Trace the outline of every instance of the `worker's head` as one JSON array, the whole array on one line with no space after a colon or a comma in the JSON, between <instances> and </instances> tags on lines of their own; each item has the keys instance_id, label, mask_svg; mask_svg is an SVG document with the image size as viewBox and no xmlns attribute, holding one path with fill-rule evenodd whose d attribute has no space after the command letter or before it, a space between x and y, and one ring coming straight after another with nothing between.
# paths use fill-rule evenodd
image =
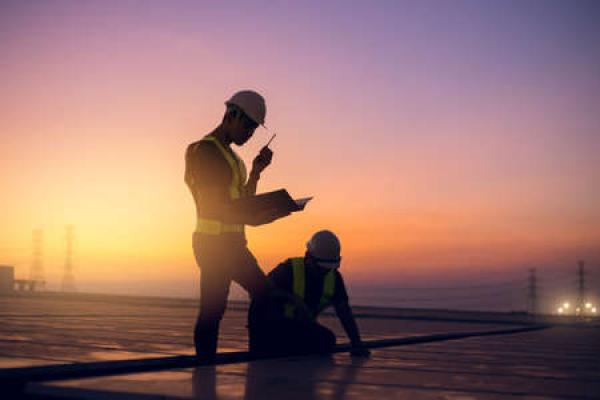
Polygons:
<instances>
[{"instance_id":1,"label":"worker's head","mask_svg":"<svg viewBox=\"0 0 600 400\"><path fill-rule=\"evenodd\" d=\"M236 93L225 103L227 107L223 120L223 124L233 142L238 145L242 145L250 139L258 126L264 124L266 113L266 107L265 102L262 96L256 92L247 90L248 91L241 91Z\"/></svg>"},{"instance_id":2,"label":"worker's head","mask_svg":"<svg viewBox=\"0 0 600 400\"><path fill-rule=\"evenodd\" d=\"M341 248L340 241L334 233L328 230L321 230L312 235L312 236L306 245L306 256L310 258L315 265L325 270L338 269L341 262Z\"/></svg>"}]
</instances>

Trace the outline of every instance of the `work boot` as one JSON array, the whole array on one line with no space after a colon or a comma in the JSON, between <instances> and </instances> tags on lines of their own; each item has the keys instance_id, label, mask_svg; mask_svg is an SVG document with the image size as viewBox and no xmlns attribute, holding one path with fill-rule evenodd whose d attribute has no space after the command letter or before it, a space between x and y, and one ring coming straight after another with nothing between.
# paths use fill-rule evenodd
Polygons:
<instances>
[{"instance_id":1,"label":"work boot","mask_svg":"<svg viewBox=\"0 0 600 400\"><path fill-rule=\"evenodd\" d=\"M194 335L194 341L196 353L196 357L201 361L213 361L216 355L218 340L218 333L219 323L215 324L196 324Z\"/></svg>"}]
</instances>

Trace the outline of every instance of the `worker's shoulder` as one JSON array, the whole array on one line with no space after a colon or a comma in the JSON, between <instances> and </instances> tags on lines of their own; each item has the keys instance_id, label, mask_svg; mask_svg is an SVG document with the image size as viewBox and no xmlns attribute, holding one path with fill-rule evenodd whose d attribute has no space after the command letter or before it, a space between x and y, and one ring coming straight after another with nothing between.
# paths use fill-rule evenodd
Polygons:
<instances>
[{"instance_id":1,"label":"worker's shoulder","mask_svg":"<svg viewBox=\"0 0 600 400\"><path fill-rule=\"evenodd\" d=\"M283 269L287 269L291 268L293 264L292 262L293 258L287 258L287 259L281 262L280 262L276 268Z\"/></svg>"},{"instance_id":2,"label":"worker's shoulder","mask_svg":"<svg viewBox=\"0 0 600 400\"><path fill-rule=\"evenodd\" d=\"M187 146L186 153L194 152L192 153L205 152L213 152L219 149L213 141L208 140L207 141L205 137L197 141L191 143Z\"/></svg>"},{"instance_id":3,"label":"worker's shoulder","mask_svg":"<svg viewBox=\"0 0 600 400\"><path fill-rule=\"evenodd\" d=\"M280 263L268 273L268 277L272 277L280 275L285 274L289 271L291 271L292 263L291 258L288 258Z\"/></svg>"},{"instance_id":4,"label":"worker's shoulder","mask_svg":"<svg viewBox=\"0 0 600 400\"><path fill-rule=\"evenodd\" d=\"M217 160L222 158L222 157L218 148L214 142L206 140L202 139L188 145L186 151L186 158L190 159L191 158L197 160L204 159Z\"/></svg>"}]
</instances>

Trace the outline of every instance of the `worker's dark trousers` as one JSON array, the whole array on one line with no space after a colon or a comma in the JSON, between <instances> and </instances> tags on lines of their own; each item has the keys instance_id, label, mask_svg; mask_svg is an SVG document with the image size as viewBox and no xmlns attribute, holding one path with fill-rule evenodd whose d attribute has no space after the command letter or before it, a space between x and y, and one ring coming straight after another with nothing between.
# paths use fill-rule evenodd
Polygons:
<instances>
[{"instance_id":1,"label":"worker's dark trousers","mask_svg":"<svg viewBox=\"0 0 600 400\"><path fill-rule=\"evenodd\" d=\"M250 335L254 338L255 345L253 350L256 352L276 355L291 354L327 353L335 347L336 341L335 335L332 331L316 322L308 323L301 323L283 318L272 319L268 322L259 324L256 329L251 329Z\"/></svg>"},{"instance_id":2,"label":"worker's dark trousers","mask_svg":"<svg viewBox=\"0 0 600 400\"><path fill-rule=\"evenodd\" d=\"M193 238L193 247L196 260L201 272L200 283L200 308L195 328L194 337L196 352L197 356L208 359L214 358L217 348L219 325L225 311L230 283L233 281L241 285L249 294L252 300L252 304L248 319L248 326L252 327L262 323L261 319L264 314L263 310L267 303L267 281L255 258L246 246L246 241L243 235L227 234L216 236L194 233Z\"/></svg>"}]
</instances>

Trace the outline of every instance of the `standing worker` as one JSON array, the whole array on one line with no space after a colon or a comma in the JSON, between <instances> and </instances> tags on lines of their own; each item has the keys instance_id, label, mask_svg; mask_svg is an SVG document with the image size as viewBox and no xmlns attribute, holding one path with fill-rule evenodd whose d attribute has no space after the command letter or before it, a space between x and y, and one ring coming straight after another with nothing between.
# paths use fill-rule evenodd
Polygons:
<instances>
[{"instance_id":1,"label":"standing worker","mask_svg":"<svg viewBox=\"0 0 600 400\"><path fill-rule=\"evenodd\" d=\"M332 231L322 230L314 234L307 243L304 257L291 258L280 264L267 275L274 300L268 309L268 317L252 328L258 328L251 332L251 350L261 353L277 354L306 353L325 353L331 351L335 345L336 339L334 333L317 322L318 315L332 304L340 321L352 344L351 354L361 356L369 356L369 351L363 345L351 308L342 276L338 270L341 262L340 252L341 248L339 240ZM263 309L256 309L252 312L259 312Z\"/></svg>"},{"instance_id":2,"label":"standing worker","mask_svg":"<svg viewBox=\"0 0 600 400\"><path fill-rule=\"evenodd\" d=\"M267 210L257 213L248 212L235 206L235 200L255 194L258 181L263 170L271 163L272 151L265 145L253 161L248 179L243 161L230 147L232 143L241 146L249 140L258 126L264 124L266 109L265 101L260 94L250 90L237 92L226 103L226 110L220 125L202 139L189 145L186 152L185 181L191 191L196 205L197 223L192 242L195 257L201 272L200 293L200 308L194 331L196 355L204 360L214 359L217 347L219 325L225 311L231 281L237 282L248 292L252 300L252 308L260 311L249 314L248 323L250 329L263 314L260 310L267 304L267 280L247 246L244 225L256 226L269 223L290 213L276 210Z\"/></svg>"}]
</instances>

